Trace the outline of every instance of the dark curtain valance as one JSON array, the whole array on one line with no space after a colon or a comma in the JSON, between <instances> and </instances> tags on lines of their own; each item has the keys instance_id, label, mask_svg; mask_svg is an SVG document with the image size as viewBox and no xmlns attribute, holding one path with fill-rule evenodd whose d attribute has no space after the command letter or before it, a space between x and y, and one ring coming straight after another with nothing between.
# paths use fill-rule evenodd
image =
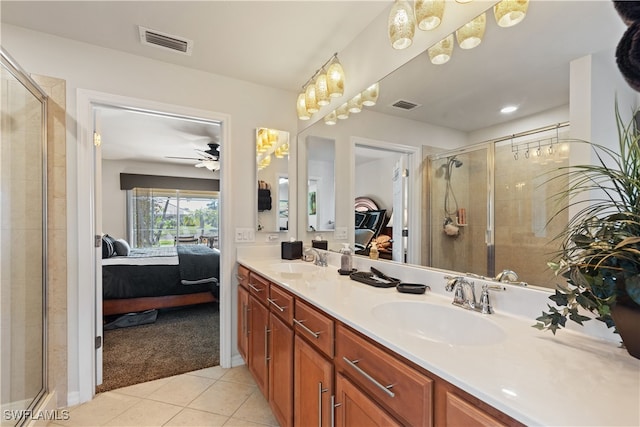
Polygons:
<instances>
[{"instance_id":1,"label":"dark curtain valance","mask_svg":"<svg viewBox=\"0 0 640 427\"><path fill-rule=\"evenodd\" d=\"M189 178L181 177L148 175L120 173L120 186L121 190L130 190L134 188L147 188L170 189L198 191L219 191L220 186L218 179Z\"/></svg>"}]
</instances>

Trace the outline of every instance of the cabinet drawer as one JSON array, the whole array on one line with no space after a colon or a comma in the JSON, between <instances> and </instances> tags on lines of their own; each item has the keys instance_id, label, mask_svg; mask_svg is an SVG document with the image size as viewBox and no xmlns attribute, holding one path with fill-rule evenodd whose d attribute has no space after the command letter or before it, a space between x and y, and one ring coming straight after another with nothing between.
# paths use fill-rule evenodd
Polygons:
<instances>
[{"instance_id":1,"label":"cabinet drawer","mask_svg":"<svg viewBox=\"0 0 640 427\"><path fill-rule=\"evenodd\" d=\"M504 424L460 397L450 392L446 392L446 426L458 426L462 425L470 427L506 427L506 424Z\"/></svg>"},{"instance_id":2,"label":"cabinet drawer","mask_svg":"<svg viewBox=\"0 0 640 427\"><path fill-rule=\"evenodd\" d=\"M329 357L333 359L334 351L334 321L330 318L316 309L296 298L295 303L295 309L293 321L296 332L305 338L321 351Z\"/></svg>"},{"instance_id":3,"label":"cabinet drawer","mask_svg":"<svg viewBox=\"0 0 640 427\"><path fill-rule=\"evenodd\" d=\"M266 279L250 271L249 277L249 281L248 285L250 294L255 296L261 302L266 305L268 304L267 300L269 292L269 284L270 282Z\"/></svg>"},{"instance_id":4,"label":"cabinet drawer","mask_svg":"<svg viewBox=\"0 0 640 427\"><path fill-rule=\"evenodd\" d=\"M336 356L335 361L337 370L343 373L364 389L377 402L385 407L400 419L413 426L431 426L433 422L433 395L434 381L401 361L393 354L383 350L341 325L338 325L336 335Z\"/></svg>"},{"instance_id":5,"label":"cabinet drawer","mask_svg":"<svg viewBox=\"0 0 640 427\"><path fill-rule=\"evenodd\" d=\"M249 277L250 271L245 267L241 265L238 265L237 270L237 278L239 285L243 287L248 290Z\"/></svg>"},{"instance_id":6,"label":"cabinet drawer","mask_svg":"<svg viewBox=\"0 0 640 427\"><path fill-rule=\"evenodd\" d=\"M294 299L292 295L272 283L270 287L268 303L269 302L271 312L273 312L288 325L292 326L293 316Z\"/></svg>"}]
</instances>

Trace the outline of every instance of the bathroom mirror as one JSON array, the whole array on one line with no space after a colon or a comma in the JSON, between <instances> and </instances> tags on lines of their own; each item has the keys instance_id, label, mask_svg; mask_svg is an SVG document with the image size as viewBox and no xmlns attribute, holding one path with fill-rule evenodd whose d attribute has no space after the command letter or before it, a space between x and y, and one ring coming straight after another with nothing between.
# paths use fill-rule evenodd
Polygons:
<instances>
[{"instance_id":1,"label":"bathroom mirror","mask_svg":"<svg viewBox=\"0 0 640 427\"><path fill-rule=\"evenodd\" d=\"M258 209L257 220L257 230L268 232L287 232L289 227L289 133L284 131L266 128L257 128L256 133L257 195L257 205Z\"/></svg>"},{"instance_id":2,"label":"bathroom mirror","mask_svg":"<svg viewBox=\"0 0 640 427\"><path fill-rule=\"evenodd\" d=\"M303 200L307 201L306 205L307 231L311 232L334 231L335 227L335 144L334 140L311 135L306 138L306 196Z\"/></svg>"},{"instance_id":3,"label":"bathroom mirror","mask_svg":"<svg viewBox=\"0 0 640 427\"><path fill-rule=\"evenodd\" d=\"M310 134L336 140L336 181L340 183L340 190L336 194L336 224L349 226L347 241L354 245L354 203L359 182L371 179L371 173L356 173L354 149L357 141L373 141L377 144L395 144L416 147L423 167L413 172L408 178L424 191L409 194L409 214L419 218L420 230L408 230L409 237L414 236L424 243L416 248L420 255L412 263L428 265L430 260L428 244L430 232L442 232L444 216L431 226L428 214L431 202L427 196L428 155L453 152L496 138L569 120L569 94L570 62L592 54L611 60L615 48L626 27L609 1L556 1L552 2L531 2L525 20L512 28L497 27L492 10L487 10L487 26L482 43L474 49L464 50L455 45L451 59L444 65L431 64L426 50L380 81L379 103L329 127L320 120L302 132L298 139L300 145ZM461 167L453 163L452 180L456 186L466 175L471 179L486 179L475 168L476 163L461 155ZM493 231L496 236L512 235L505 222L495 222ZM486 275L488 270L474 271L474 264L456 266L456 271ZM508 101L521 108L508 116L498 112ZM329 243L330 248L339 248L341 242L337 238ZM473 230L484 243L485 230ZM470 228L458 227L468 237L472 232ZM456 189L456 197L464 198L463 190ZM367 191L367 197L375 199L377 194ZM461 203L468 215L476 215ZM520 271L521 279L526 281L526 272ZM546 258L535 263L546 266ZM447 155L438 161L447 164ZM481 164L486 165L488 161L486 155ZM482 250L477 256L486 257ZM607 111L613 112L613 104Z\"/></svg>"}]
</instances>

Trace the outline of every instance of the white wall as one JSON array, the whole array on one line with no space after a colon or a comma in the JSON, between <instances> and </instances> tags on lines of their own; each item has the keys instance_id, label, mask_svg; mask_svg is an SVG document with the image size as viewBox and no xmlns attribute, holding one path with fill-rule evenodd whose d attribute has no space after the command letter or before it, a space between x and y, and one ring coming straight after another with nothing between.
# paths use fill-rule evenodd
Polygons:
<instances>
[{"instance_id":1,"label":"white wall","mask_svg":"<svg viewBox=\"0 0 640 427\"><path fill-rule=\"evenodd\" d=\"M212 172L203 168L196 168L192 166L149 162L143 162L132 160L102 160L102 232L117 238L127 238L126 221L126 191L120 189L120 173L168 176L210 179L219 179L219 172Z\"/></svg>"},{"instance_id":2,"label":"white wall","mask_svg":"<svg viewBox=\"0 0 640 427\"><path fill-rule=\"evenodd\" d=\"M170 64L3 24L2 29L2 45L24 69L30 72L66 80L67 125L68 263L68 324L69 404L79 401L79 324L88 320L78 318L79 301L77 212L78 207L77 181L86 177L76 177L78 152L77 125L77 89L83 89L226 114L231 117L230 141L221 141L225 155L229 159L231 195L223 195L223 203L229 203L233 216L222 219L231 230L237 227L255 228L256 207L255 186L255 128L265 126L295 133L298 124L291 108L295 104L296 94ZM231 306L235 308L235 283L230 274L234 266L236 244L230 236L220 236L228 242L227 249L232 255L223 259L229 275L226 280L233 285ZM232 338L231 348L236 349L235 334L236 325L234 313L229 333ZM91 345L83 342L82 346Z\"/></svg>"},{"instance_id":3,"label":"white wall","mask_svg":"<svg viewBox=\"0 0 640 427\"><path fill-rule=\"evenodd\" d=\"M393 208L393 171L396 164L401 156L399 153L390 153L387 157L367 162L356 166L355 173L356 179L354 184L355 188L355 197L368 197L372 199L377 203L379 208L387 210L387 216L391 215Z\"/></svg>"}]
</instances>

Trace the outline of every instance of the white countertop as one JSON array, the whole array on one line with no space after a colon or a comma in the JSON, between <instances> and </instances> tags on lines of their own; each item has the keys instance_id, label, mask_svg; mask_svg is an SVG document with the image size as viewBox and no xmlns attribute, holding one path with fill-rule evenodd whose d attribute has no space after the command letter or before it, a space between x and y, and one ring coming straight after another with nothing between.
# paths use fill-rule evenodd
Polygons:
<instances>
[{"instance_id":1,"label":"white countertop","mask_svg":"<svg viewBox=\"0 0 640 427\"><path fill-rule=\"evenodd\" d=\"M613 342L562 329L555 338L552 333L531 328L536 319L503 314L495 303L496 314L486 315L451 306L452 295L434 291L423 295L401 294L393 288L375 288L339 275L335 266L320 268L320 272L291 279L276 271L272 266L278 263L303 261L285 261L273 257L267 258L238 253L238 262L305 299L339 320L458 387L527 425L566 426L640 426L640 360L632 357ZM506 338L496 344L456 345L422 339L404 333L373 315L372 308L391 301L410 301L425 304L425 309L432 305L463 311L482 318L478 322L489 321L504 331ZM386 269L378 267L387 274L397 278ZM425 277L434 272L424 272ZM500 295L504 300L509 295Z\"/></svg>"}]
</instances>

